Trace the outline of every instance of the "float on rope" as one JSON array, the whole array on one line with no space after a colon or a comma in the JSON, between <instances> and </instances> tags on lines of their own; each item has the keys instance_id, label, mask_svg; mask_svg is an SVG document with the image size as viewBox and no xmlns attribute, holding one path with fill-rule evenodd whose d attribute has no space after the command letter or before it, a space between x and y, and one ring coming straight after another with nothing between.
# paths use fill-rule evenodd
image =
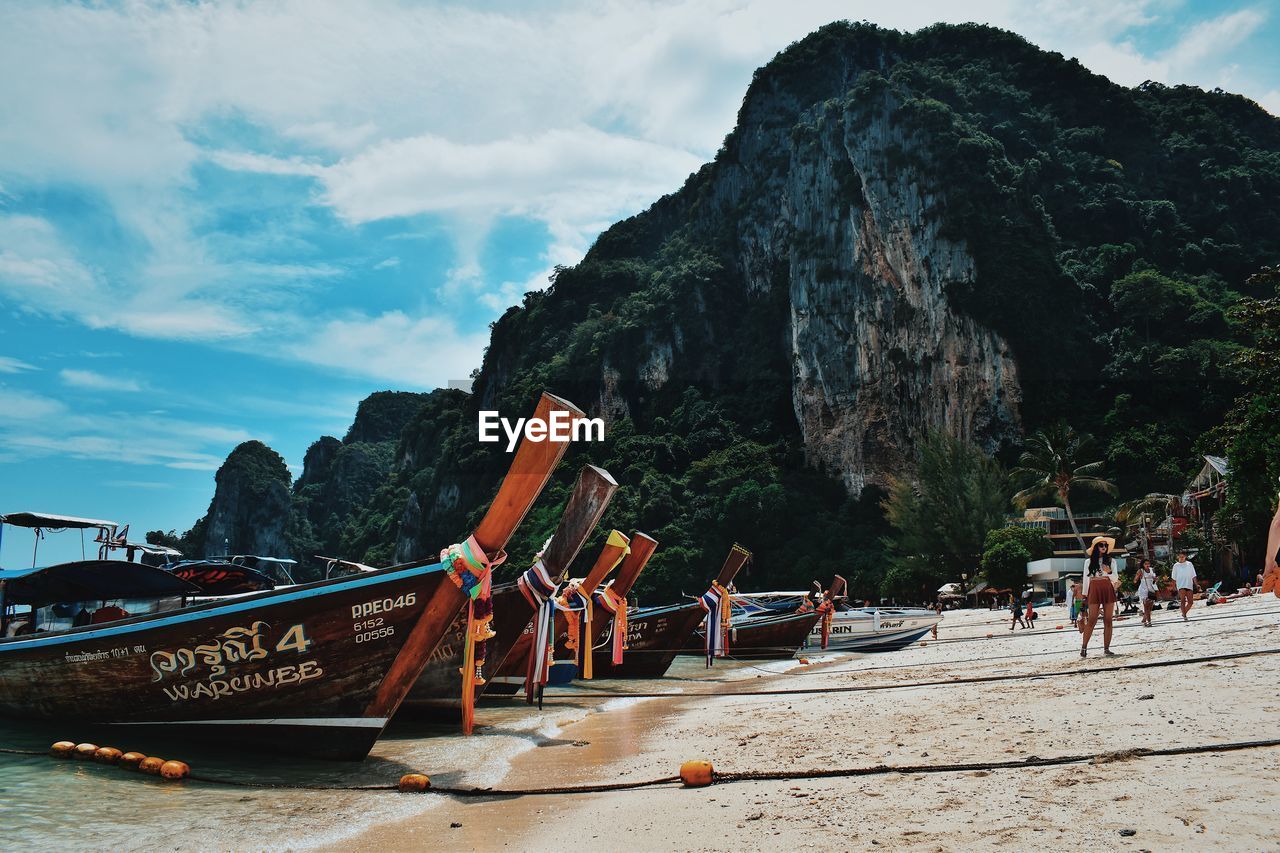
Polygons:
<instances>
[{"instance_id":1,"label":"float on rope","mask_svg":"<svg viewBox=\"0 0 1280 853\"><path fill-rule=\"evenodd\" d=\"M153 756L149 756L142 759L138 765L138 770L147 775L160 775L161 769L165 763L165 759Z\"/></svg>"},{"instance_id":2,"label":"float on rope","mask_svg":"<svg viewBox=\"0 0 1280 853\"><path fill-rule=\"evenodd\" d=\"M712 784L714 780L714 771L712 763L706 760L690 760L683 763L680 767L680 778L685 787L704 787Z\"/></svg>"},{"instance_id":3,"label":"float on rope","mask_svg":"<svg viewBox=\"0 0 1280 853\"><path fill-rule=\"evenodd\" d=\"M101 747L96 752L94 757L97 762L108 764L116 764L123 755L122 751L113 747Z\"/></svg>"},{"instance_id":4,"label":"float on rope","mask_svg":"<svg viewBox=\"0 0 1280 853\"><path fill-rule=\"evenodd\" d=\"M127 751L117 761L117 765L128 770L138 770L141 762L146 758L145 754L134 751Z\"/></svg>"},{"instance_id":5,"label":"float on rope","mask_svg":"<svg viewBox=\"0 0 1280 853\"><path fill-rule=\"evenodd\" d=\"M402 775L398 783L398 790L403 793L419 793L427 791L431 786L431 782L427 775L415 773Z\"/></svg>"}]
</instances>

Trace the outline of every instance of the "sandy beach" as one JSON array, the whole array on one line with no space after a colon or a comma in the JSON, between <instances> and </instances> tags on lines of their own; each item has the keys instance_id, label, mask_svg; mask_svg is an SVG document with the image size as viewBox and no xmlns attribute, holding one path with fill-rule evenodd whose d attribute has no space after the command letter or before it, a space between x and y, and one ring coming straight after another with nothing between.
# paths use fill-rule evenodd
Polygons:
<instances>
[{"instance_id":1,"label":"sandy beach","mask_svg":"<svg viewBox=\"0 0 1280 853\"><path fill-rule=\"evenodd\" d=\"M684 759L709 758L718 772L804 770L999 761L1280 738L1280 656L1264 655L1160 668L994 682L774 696L722 695L749 690L806 690L908 684L977 676L1056 673L1280 647L1280 600L1267 596L1208 608L1199 602L1187 624L1175 612L1159 611L1153 628L1142 628L1135 616L1117 622L1113 658L1102 658L1100 628L1087 661L1078 657L1079 640L1061 608L1045 608L1035 630L1010 632L1004 613L979 611L948 613L938 639L885 655L839 655L777 673L744 664L721 664L701 679L664 680L662 690L682 689L679 699L610 700L609 709L563 722L557 736L515 758L499 788L531 788L651 779L674 775ZM673 785L611 793L472 799L425 797L422 812L343 842L344 849L381 850L447 844L450 848L548 850L575 844L591 849L698 850L861 848L940 850L1082 845L1135 850L1171 848L1270 849L1280 834L1280 747L1008 769L719 784L695 790ZM604 683L562 691L610 690Z\"/></svg>"}]
</instances>

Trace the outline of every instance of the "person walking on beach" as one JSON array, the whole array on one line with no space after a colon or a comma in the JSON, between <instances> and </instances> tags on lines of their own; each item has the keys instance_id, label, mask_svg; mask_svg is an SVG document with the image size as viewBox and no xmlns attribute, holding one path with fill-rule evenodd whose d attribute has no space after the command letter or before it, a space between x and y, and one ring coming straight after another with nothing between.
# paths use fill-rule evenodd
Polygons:
<instances>
[{"instance_id":1,"label":"person walking on beach","mask_svg":"<svg viewBox=\"0 0 1280 853\"><path fill-rule=\"evenodd\" d=\"M1098 618L1102 616L1104 624L1103 639L1105 656L1115 656L1110 647L1113 631L1114 605L1117 600L1116 588L1112 580L1115 573L1110 556L1110 552L1113 542L1109 537L1097 537L1090 547L1084 570L1084 592L1088 605L1087 621L1082 634L1081 658L1087 657L1088 646Z\"/></svg>"},{"instance_id":2,"label":"person walking on beach","mask_svg":"<svg viewBox=\"0 0 1280 853\"><path fill-rule=\"evenodd\" d=\"M1187 554L1185 550L1178 552L1178 560L1172 568L1172 576L1177 588L1181 611L1184 621L1188 621L1188 614L1193 604L1193 596L1198 585L1196 572L1194 566L1187 558Z\"/></svg>"},{"instance_id":3,"label":"person walking on beach","mask_svg":"<svg viewBox=\"0 0 1280 853\"><path fill-rule=\"evenodd\" d=\"M1021 625L1024 629L1028 627L1023 619L1021 607L1016 597L1012 593L1010 596L1010 608L1012 615L1010 631L1014 631L1016 626Z\"/></svg>"},{"instance_id":4,"label":"person walking on beach","mask_svg":"<svg viewBox=\"0 0 1280 853\"><path fill-rule=\"evenodd\" d=\"M1152 627L1152 612L1155 598L1157 594L1157 578L1150 559L1143 559L1141 567L1136 576L1137 594L1142 607L1143 614L1142 619L1142 625Z\"/></svg>"},{"instance_id":5,"label":"person walking on beach","mask_svg":"<svg viewBox=\"0 0 1280 853\"><path fill-rule=\"evenodd\" d=\"M1071 583L1067 587L1065 595L1065 605L1068 611L1070 622L1074 628L1076 625L1076 616L1075 603L1077 590L1075 584Z\"/></svg>"}]
</instances>

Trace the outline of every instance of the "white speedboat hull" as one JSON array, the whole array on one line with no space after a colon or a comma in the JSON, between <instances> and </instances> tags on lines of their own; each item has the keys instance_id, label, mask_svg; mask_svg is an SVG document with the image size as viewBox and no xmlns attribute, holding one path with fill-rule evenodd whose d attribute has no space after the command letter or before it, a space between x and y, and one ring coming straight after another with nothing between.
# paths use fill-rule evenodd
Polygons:
<instances>
[{"instance_id":1,"label":"white speedboat hull","mask_svg":"<svg viewBox=\"0 0 1280 853\"><path fill-rule=\"evenodd\" d=\"M928 633L942 620L942 615L926 609L870 608L834 613L826 651L855 652L876 652L897 650L912 644ZM810 633L800 653L810 652L821 649L822 632L820 622Z\"/></svg>"}]
</instances>

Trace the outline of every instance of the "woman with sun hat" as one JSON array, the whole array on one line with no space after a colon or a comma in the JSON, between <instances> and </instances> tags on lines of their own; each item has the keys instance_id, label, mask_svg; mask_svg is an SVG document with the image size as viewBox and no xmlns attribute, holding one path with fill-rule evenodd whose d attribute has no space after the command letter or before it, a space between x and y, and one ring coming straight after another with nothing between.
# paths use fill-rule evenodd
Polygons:
<instances>
[{"instance_id":1,"label":"woman with sun hat","mask_svg":"<svg viewBox=\"0 0 1280 853\"><path fill-rule=\"evenodd\" d=\"M1090 545L1084 569L1083 592L1087 602L1087 619L1082 635L1081 658L1087 657L1088 645L1100 613L1104 623L1103 638L1105 656L1114 656L1110 648L1113 629L1114 606L1118 599L1115 582L1116 572L1110 555L1115 543L1111 537L1099 536Z\"/></svg>"}]
</instances>

